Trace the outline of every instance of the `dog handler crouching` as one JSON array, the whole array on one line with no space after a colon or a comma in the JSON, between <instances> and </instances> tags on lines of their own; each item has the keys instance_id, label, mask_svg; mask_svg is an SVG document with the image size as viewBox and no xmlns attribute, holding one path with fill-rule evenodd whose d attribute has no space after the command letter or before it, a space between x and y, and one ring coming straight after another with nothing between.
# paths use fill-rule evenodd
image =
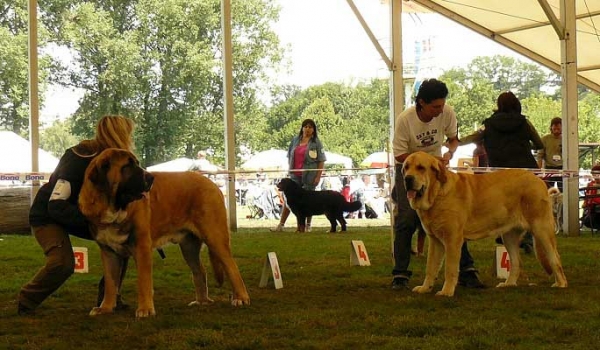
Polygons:
<instances>
[{"instance_id":1,"label":"dog handler crouching","mask_svg":"<svg viewBox=\"0 0 600 350\"><path fill-rule=\"evenodd\" d=\"M34 235L46 257L45 264L28 283L21 288L18 297L18 314L22 315L33 314L35 309L51 294L61 286L74 272L74 255L69 235L73 235L84 239L93 240L90 234L87 221L78 208L78 199L87 165L106 148L119 148L133 151L133 134L134 124L132 120L121 116L109 116L101 117L97 126L95 138L91 140L85 140L65 152L47 183L40 188L30 209L29 220ZM99 302L101 302L104 292L104 277L99 284ZM121 281L124 276L128 261L124 259L121 271ZM119 295L117 308L126 308Z\"/></svg>"},{"instance_id":2,"label":"dog handler crouching","mask_svg":"<svg viewBox=\"0 0 600 350\"><path fill-rule=\"evenodd\" d=\"M448 93L448 89L444 83L435 79L429 79L422 82L415 99L416 105L405 110L396 117L393 144L393 150L396 161L395 183L392 195L396 202L397 208L394 224L394 253L395 265L392 272L393 276L392 288L397 290L408 289L408 282L413 272L408 269L410 263L412 235L420 225L420 221L416 211L410 207L402 173L402 163L410 154L419 151L423 151L438 158L447 166L458 146L457 123L456 115L451 106L445 104ZM458 284L471 288L483 288L484 286L478 278L473 259L468 251L466 241L461 248L460 270ZM447 137L449 151L442 155L440 150Z\"/></svg>"}]
</instances>

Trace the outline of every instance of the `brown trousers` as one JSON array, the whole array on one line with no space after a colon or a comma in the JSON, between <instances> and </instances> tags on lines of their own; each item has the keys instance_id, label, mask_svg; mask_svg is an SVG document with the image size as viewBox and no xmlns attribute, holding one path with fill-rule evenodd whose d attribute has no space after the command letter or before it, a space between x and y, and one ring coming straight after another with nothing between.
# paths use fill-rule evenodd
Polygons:
<instances>
[{"instance_id":1,"label":"brown trousers","mask_svg":"<svg viewBox=\"0 0 600 350\"><path fill-rule=\"evenodd\" d=\"M68 234L61 226L53 224L43 225L44 226L33 227L33 234L41 247L46 257L45 265L41 268L31 280L21 288L18 297L19 302L30 309L34 309L39 305L50 295L60 287L74 272L74 256L71 242Z\"/></svg>"}]
</instances>

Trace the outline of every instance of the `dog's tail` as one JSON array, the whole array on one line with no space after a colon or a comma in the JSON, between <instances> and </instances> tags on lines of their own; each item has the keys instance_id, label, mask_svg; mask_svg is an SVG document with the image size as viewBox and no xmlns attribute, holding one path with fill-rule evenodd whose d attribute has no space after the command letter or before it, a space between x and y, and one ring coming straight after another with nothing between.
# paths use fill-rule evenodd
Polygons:
<instances>
[{"instance_id":1,"label":"dog's tail","mask_svg":"<svg viewBox=\"0 0 600 350\"><path fill-rule=\"evenodd\" d=\"M348 212L353 212L359 210L361 207L361 202L359 201L356 201L352 202L345 202L342 206L343 211Z\"/></svg>"},{"instance_id":2,"label":"dog's tail","mask_svg":"<svg viewBox=\"0 0 600 350\"><path fill-rule=\"evenodd\" d=\"M551 196L561 194L560 190L559 189L555 187L552 187L548 189L548 194Z\"/></svg>"},{"instance_id":3,"label":"dog's tail","mask_svg":"<svg viewBox=\"0 0 600 350\"><path fill-rule=\"evenodd\" d=\"M222 286L224 282L225 276L224 266L221 261L216 254L211 251L213 250L209 250L209 256L215 277L218 287Z\"/></svg>"}]
</instances>

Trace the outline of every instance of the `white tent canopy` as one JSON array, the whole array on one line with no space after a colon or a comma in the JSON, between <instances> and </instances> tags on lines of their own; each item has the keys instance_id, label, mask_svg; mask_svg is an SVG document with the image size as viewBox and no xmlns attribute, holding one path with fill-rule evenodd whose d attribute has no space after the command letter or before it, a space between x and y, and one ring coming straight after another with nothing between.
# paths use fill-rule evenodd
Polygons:
<instances>
[{"instance_id":1,"label":"white tent canopy","mask_svg":"<svg viewBox=\"0 0 600 350\"><path fill-rule=\"evenodd\" d=\"M156 164L147 168L148 171L155 172L178 172L192 170L192 168L195 164L196 161L189 158L183 157L162 163ZM200 170L205 171L218 171L219 169L217 166L212 164L205 160L202 165Z\"/></svg>"},{"instance_id":2,"label":"white tent canopy","mask_svg":"<svg viewBox=\"0 0 600 350\"><path fill-rule=\"evenodd\" d=\"M287 170L288 168L287 152L283 150L273 149L268 150L257 153L251 157L241 165L241 169L248 170Z\"/></svg>"},{"instance_id":3,"label":"white tent canopy","mask_svg":"<svg viewBox=\"0 0 600 350\"><path fill-rule=\"evenodd\" d=\"M353 163L351 158L349 157L334 153L325 151L325 154L327 159L325 163L326 164L330 164L341 165L345 168L349 169L352 168Z\"/></svg>"},{"instance_id":4,"label":"white tent canopy","mask_svg":"<svg viewBox=\"0 0 600 350\"><path fill-rule=\"evenodd\" d=\"M559 40L562 33L560 21L565 20L561 13L560 7L561 0L459 0L455 1L439 0L410 0L426 9L436 12L469 28L557 72L561 73L561 46ZM598 61L598 56L600 52L600 0L575 0L575 14L577 37L577 75L578 82L600 93L600 65Z\"/></svg>"},{"instance_id":5,"label":"white tent canopy","mask_svg":"<svg viewBox=\"0 0 600 350\"><path fill-rule=\"evenodd\" d=\"M31 172L31 147L29 141L23 138L11 131L0 131L0 173L24 173ZM39 148L39 172L48 173L53 172L58 163L59 159Z\"/></svg>"},{"instance_id":6,"label":"white tent canopy","mask_svg":"<svg viewBox=\"0 0 600 350\"><path fill-rule=\"evenodd\" d=\"M275 149L272 149L260 152L254 155L241 165L241 169L248 170L288 170L288 164L287 151ZM326 151L325 154L327 159L324 163L330 165L334 164L341 165L345 168L352 168L352 159L349 157Z\"/></svg>"}]
</instances>

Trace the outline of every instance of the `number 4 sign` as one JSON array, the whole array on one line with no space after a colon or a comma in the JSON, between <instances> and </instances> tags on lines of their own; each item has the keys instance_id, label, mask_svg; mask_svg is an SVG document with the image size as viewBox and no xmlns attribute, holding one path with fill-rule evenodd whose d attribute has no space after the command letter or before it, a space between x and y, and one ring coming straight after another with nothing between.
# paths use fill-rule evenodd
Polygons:
<instances>
[{"instance_id":1,"label":"number 4 sign","mask_svg":"<svg viewBox=\"0 0 600 350\"><path fill-rule=\"evenodd\" d=\"M268 252L263 269L261 279L259 285L260 288L263 288L267 286L270 274L272 275L274 283L275 289L283 288L282 278L278 262L277 257L275 252Z\"/></svg>"},{"instance_id":2,"label":"number 4 sign","mask_svg":"<svg viewBox=\"0 0 600 350\"><path fill-rule=\"evenodd\" d=\"M497 278L502 279L507 279L510 269L510 261L509 256L505 247L503 246L496 246L495 259L494 258L496 270L495 268Z\"/></svg>"},{"instance_id":3,"label":"number 4 sign","mask_svg":"<svg viewBox=\"0 0 600 350\"><path fill-rule=\"evenodd\" d=\"M351 265L366 266L370 266L370 261L368 256L367 251L363 242L359 240L351 240L351 246L350 261Z\"/></svg>"}]
</instances>

